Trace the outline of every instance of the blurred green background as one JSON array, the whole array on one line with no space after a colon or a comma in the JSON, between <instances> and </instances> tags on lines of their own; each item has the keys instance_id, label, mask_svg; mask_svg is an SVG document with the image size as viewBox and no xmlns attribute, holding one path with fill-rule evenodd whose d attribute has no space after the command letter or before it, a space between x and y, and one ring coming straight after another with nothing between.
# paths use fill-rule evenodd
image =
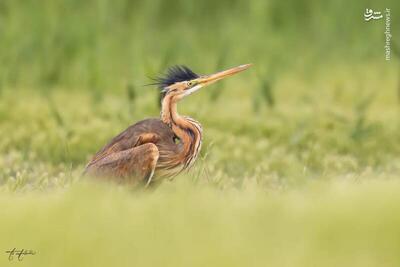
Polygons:
<instances>
[{"instance_id":1,"label":"blurred green background","mask_svg":"<svg viewBox=\"0 0 400 267\"><path fill-rule=\"evenodd\" d=\"M4 1L0 1L1 34L1 87L33 88L43 90L59 87L93 91L122 91L125 82L140 85L147 82L146 76L164 70L166 66L179 63L188 65L201 72L213 71L214 69L245 62L254 62L261 77L278 78L287 73L303 70L306 77L315 76L317 69L328 69L331 64L361 64L383 62L382 55L384 20L365 22L363 16L367 7L383 13L386 7L392 8L392 26L396 24L397 1L284 1L220 1L216 2L200 1L129 1L125 0L73 1Z\"/></svg>"},{"instance_id":2,"label":"blurred green background","mask_svg":"<svg viewBox=\"0 0 400 267\"><path fill-rule=\"evenodd\" d=\"M215 1L41 0L0 0L0 249L4 251L14 247L38 250L37 256L27 256L22 263L27 266L155 266L244 266L399 266L398 199L400 164L400 123L399 10L399 1L261 1ZM183 63L202 75L246 63L255 64L248 71L199 92L181 102L178 111L201 122L205 131L202 153L193 169L154 190L140 191L83 181L81 173L89 157L114 136L138 120L159 115L158 90L146 85L172 65ZM386 7L391 9L391 61L385 61L385 19L364 21L366 7L385 14ZM6 254L1 251L0 266L9 266Z\"/></svg>"}]
</instances>

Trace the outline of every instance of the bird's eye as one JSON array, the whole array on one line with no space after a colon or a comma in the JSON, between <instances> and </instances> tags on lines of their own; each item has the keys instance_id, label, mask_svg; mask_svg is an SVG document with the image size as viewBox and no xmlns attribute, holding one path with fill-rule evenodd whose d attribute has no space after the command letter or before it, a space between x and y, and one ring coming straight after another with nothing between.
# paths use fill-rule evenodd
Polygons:
<instances>
[{"instance_id":1,"label":"bird's eye","mask_svg":"<svg viewBox=\"0 0 400 267\"><path fill-rule=\"evenodd\" d=\"M188 81L187 84L188 87L192 87L196 85L198 83L195 81Z\"/></svg>"}]
</instances>

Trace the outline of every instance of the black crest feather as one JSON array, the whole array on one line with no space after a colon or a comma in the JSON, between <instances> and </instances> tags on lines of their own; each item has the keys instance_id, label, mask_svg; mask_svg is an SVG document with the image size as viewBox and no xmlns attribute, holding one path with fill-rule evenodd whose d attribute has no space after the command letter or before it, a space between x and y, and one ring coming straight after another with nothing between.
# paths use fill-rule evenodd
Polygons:
<instances>
[{"instance_id":1,"label":"black crest feather","mask_svg":"<svg viewBox=\"0 0 400 267\"><path fill-rule=\"evenodd\" d=\"M154 84L158 85L161 90L164 90L164 88L169 86L175 83L194 79L199 78L199 75L195 73L190 69L187 67L183 65L177 65L169 68L168 68L167 72L164 76L158 77L155 79L156 83Z\"/></svg>"}]
</instances>

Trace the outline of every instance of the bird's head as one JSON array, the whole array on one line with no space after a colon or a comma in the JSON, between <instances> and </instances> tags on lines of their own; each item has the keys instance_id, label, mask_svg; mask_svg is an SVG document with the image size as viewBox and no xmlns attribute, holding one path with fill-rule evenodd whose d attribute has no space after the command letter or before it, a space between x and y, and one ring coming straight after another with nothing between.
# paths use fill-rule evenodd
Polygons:
<instances>
[{"instance_id":1,"label":"bird's head","mask_svg":"<svg viewBox=\"0 0 400 267\"><path fill-rule=\"evenodd\" d=\"M245 64L232 68L209 75L199 75L195 73L191 70L185 66L174 66L169 68L165 76L156 79L156 84L159 85L162 95L162 99L166 96L170 96L174 98L174 100L178 101L204 87L222 79L230 76L245 70L251 66L251 64Z\"/></svg>"}]
</instances>

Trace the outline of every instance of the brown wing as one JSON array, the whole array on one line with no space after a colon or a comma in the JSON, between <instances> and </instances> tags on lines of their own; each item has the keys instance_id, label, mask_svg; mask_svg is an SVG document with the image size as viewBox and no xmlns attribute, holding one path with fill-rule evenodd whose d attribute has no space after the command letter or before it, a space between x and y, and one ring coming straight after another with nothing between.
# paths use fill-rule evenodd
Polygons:
<instances>
[{"instance_id":1,"label":"brown wing","mask_svg":"<svg viewBox=\"0 0 400 267\"><path fill-rule=\"evenodd\" d=\"M170 128L159 119L147 119L139 122L129 127L124 131L115 137L106 145L99 151L95 154L87 166L88 166L105 157L113 153L129 149L141 145L145 143L153 143L157 145L159 142L163 143L168 140L168 142L173 142L174 134Z\"/></svg>"}]
</instances>

